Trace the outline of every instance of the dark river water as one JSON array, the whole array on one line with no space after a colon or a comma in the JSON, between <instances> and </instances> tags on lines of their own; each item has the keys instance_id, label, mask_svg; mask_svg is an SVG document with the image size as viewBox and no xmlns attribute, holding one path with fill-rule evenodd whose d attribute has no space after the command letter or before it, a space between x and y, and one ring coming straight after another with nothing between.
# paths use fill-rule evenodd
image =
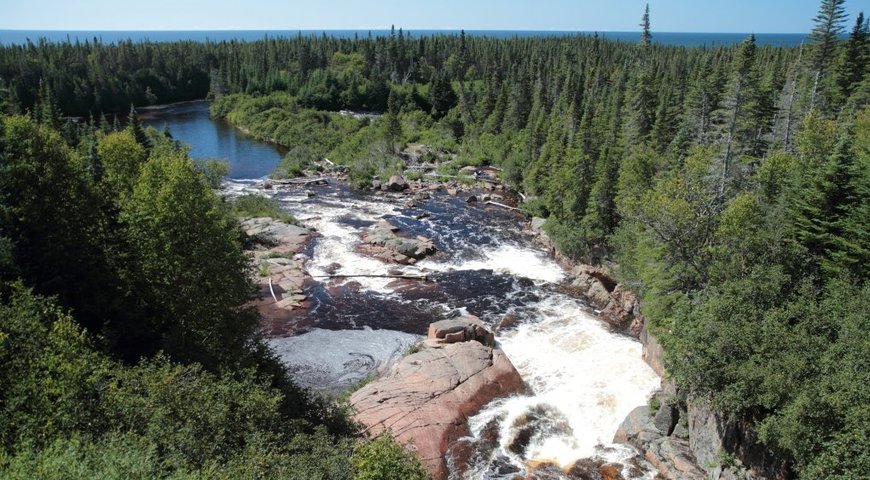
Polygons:
<instances>
[{"instance_id":1,"label":"dark river water","mask_svg":"<svg viewBox=\"0 0 870 480\"><path fill-rule=\"evenodd\" d=\"M530 465L544 461L567 467L578 459L599 458L607 461L647 465L640 470L624 467L624 479L653 479L656 474L631 447L611 443L618 425L633 408L644 404L661 381L641 359L641 345L633 339L610 332L583 301L565 294L558 288L567 276L560 266L523 231L528 219L517 213L438 192L408 208L405 195L353 191L341 182L330 180L328 185L313 187L294 185L266 190L254 179L269 174L282 156L276 147L254 141L227 125L210 119L204 101L150 112L146 122L159 128L165 123L175 138L189 144L195 159L216 158L228 161L232 172L223 187L223 195L258 194L278 199L283 209L317 232L299 258L314 277L333 271L345 275L383 274L396 267L357 252L363 230L384 218L410 235L423 235L432 240L439 252L415 265L399 267L408 275L428 275L434 282L401 282L380 278L333 279L315 283L304 291L311 303L302 329L270 325L268 342L301 384L316 391L334 393L381 369L421 338L430 322L460 314L474 314L494 328L510 317L510 326L498 330L495 338L530 387L531 393L494 401L468 421L472 435L463 441L489 446L475 454L473 464L450 478L481 479L507 479L527 472ZM533 434L527 449L519 455L508 448L522 419L536 411L547 411L560 421ZM496 446L480 440L494 431L499 432Z\"/></svg>"},{"instance_id":2,"label":"dark river water","mask_svg":"<svg viewBox=\"0 0 870 480\"><path fill-rule=\"evenodd\" d=\"M209 104L205 101L196 101L153 109L140 110L140 117L144 124L160 129L167 125L173 138L191 146L190 155L197 160L217 159L227 161L230 167L229 177L236 179L252 179L261 178L272 173L280 162L285 152L279 147L252 139L222 120L212 120L209 115Z\"/></svg>"}]
</instances>

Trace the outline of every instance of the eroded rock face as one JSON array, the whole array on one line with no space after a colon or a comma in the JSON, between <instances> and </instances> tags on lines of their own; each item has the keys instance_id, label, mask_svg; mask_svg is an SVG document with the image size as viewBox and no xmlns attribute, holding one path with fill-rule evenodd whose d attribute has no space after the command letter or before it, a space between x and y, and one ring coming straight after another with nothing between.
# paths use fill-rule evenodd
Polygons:
<instances>
[{"instance_id":1,"label":"eroded rock face","mask_svg":"<svg viewBox=\"0 0 870 480\"><path fill-rule=\"evenodd\" d=\"M363 242L359 248L361 252L370 255L387 262L409 265L427 256L435 253L436 249L430 240L421 236L409 238L399 235L399 229L383 219L364 233L362 238Z\"/></svg>"},{"instance_id":2,"label":"eroded rock face","mask_svg":"<svg viewBox=\"0 0 870 480\"><path fill-rule=\"evenodd\" d=\"M352 395L350 399L355 419L363 425L367 434L376 435L387 429L401 442L412 446L436 479L447 478L445 455L451 443L468 434L467 418L479 412L482 407L494 399L523 391L525 387L519 374L501 350L492 348L474 340L455 343L442 343L450 328L433 327L429 331L435 335L444 334L442 338L432 338L420 352L405 357L384 377L370 383Z\"/></svg>"}]
</instances>

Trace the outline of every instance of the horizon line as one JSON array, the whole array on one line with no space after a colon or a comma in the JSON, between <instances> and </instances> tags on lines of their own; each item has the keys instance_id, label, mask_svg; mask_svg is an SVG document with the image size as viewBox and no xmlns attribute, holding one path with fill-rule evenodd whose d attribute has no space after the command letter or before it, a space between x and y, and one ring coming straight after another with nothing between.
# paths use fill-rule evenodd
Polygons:
<instances>
[{"instance_id":1,"label":"horizon line","mask_svg":"<svg viewBox=\"0 0 870 480\"><path fill-rule=\"evenodd\" d=\"M375 31L389 31L392 27L374 27L372 28L236 28L196 28L174 29L164 28L142 29L67 29L45 28L0 28L0 31L21 32L67 32L71 33L88 32L262 32L266 33L275 31L288 32ZM536 32L569 33L641 33L641 30L610 30L548 29L494 28L413 28L397 27L396 30L413 33L413 31L478 32ZM783 32L771 31L767 32L733 31L662 31L652 30L652 34L743 34L807 35L811 32Z\"/></svg>"}]
</instances>

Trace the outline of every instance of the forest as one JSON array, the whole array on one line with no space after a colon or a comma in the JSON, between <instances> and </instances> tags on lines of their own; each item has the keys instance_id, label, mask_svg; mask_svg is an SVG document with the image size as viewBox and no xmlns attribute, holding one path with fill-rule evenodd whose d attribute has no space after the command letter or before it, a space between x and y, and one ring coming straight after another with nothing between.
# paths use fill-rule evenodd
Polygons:
<instances>
[{"instance_id":1,"label":"forest","mask_svg":"<svg viewBox=\"0 0 870 480\"><path fill-rule=\"evenodd\" d=\"M740 45L684 48L654 43L649 9L642 16L640 42L625 43L589 36L493 38L461 35L415 37L395 29L390 36L347 39L305 35L252 42L33 43L0 47L0 254L0 359L0 407L11 422L0 422L0 469L13 478L66 465L85 476L108 476L109 465L123 464L131 476L228 477L279 474L301 478L365 477L372 451L407 470L399 479L419 475L419 466L387 438L357 442L341 410L296 388L256 336L256 317L240 307L252 293L231 206L212 190L209 169L195 163L165 133L142 129L133 110L123 128L113 119L134 107L205 98L213 99L211 112L257 137L291 149L275 176L294 176L322 157L348 166L352 185L365 189L375 176L403 172L405 147L424 143L441 172L453 173L466 164L499 166L504 181L525 196L524 211L542 217L559 250L577 261L610 265L642 298L644 312L665 347L667 371L686 394L707 398L723 413L755 424L762 442L801 478L865 479L870 466L870 286L866 283L870 261L870 24L862 15L849 20L842 0L822 0L808 44L792 48L761 46L751 34ZM380 114L361 118L338 114L339 109Z\"/></svg>"}]
</instances>

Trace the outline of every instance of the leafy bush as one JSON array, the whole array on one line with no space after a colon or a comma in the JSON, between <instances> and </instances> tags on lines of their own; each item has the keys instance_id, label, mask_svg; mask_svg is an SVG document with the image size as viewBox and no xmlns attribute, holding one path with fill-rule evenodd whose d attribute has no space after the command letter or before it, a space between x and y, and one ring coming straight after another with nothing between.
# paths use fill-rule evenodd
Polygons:
<instances>
[{"instance_id":1,"label":"leafy bush","mask_svg":"<svg viewBox=\"0 0 870 480\"><path fill-rule=\"evenodd\" d=\"M285 155L277 169L272 175L273 178L290 178L302 176L304 172L307 168L318 160L317 156L307 147L303 145L297 146L292 149Z\"/></svg>"},{"instance_id":2,"label":"leafy bush","mask_svg":"<svg viewBox=\"0 0 870 480\"><path fill-rule=\"evenodd\" d=\"M286 223L294 224L298 224L298 221L290 215L281 211L280 203L277 199L255 194L245 194L230 200L231 209L234 214L240 217L270 217L278 219Z\"/></svg>"},{"instance_id":3,"label":"leafy bush","mask_svg":"<svg viewBox=\"0 0 870 480\"><path fill-rule=\"evenodd\" d=\"M351 458L354 469L354 478L358 480L425 480L429 478L428 473L417 456L398 443L389 434L383 434L368 442L359 443L355 449Z\"/></svg>"}]
</instances>

